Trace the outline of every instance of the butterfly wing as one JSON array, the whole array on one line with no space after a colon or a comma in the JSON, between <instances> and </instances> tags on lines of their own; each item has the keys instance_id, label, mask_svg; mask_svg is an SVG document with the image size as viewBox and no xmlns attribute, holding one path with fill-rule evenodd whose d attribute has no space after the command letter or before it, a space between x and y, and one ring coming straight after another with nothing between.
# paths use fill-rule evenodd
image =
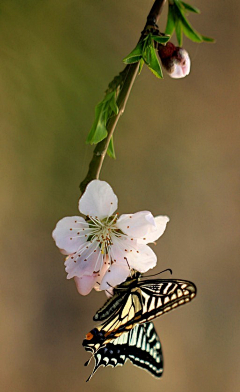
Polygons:
<instances>
[{"instance_id":1,"label":"butterfly wing","mask_svg":"<svg viewBox=\"0 0 240 392\"><path fill-rule=\"evenodd\" d=\"M113 312L104 322L93 329L88 333L83 341L83 347L91 347L94 352L98 351L100 347L108 343L119 336L123 333L133 328L137 323L136 319L138 314L141 314L142 310L141 294L141 290L135 287L134 296L130 293L124 294L124 297L120 304L118 309L114 309Z\"/></svg>"},{"instance_id":2,"label":"butterfly wing","mask_svg":"<svg viewBox=\"0 0 240 392\"><path fill-rule=\"evenodd\" d=\"M114 367L119 366L123 366L128 359L130 361L135 365L148 371L155 377L161 377L163 372L163 358L161 344L155 329L153 323L146 323L142 324L138 324L131 330L122 334L117 338L112 340L112 341L101 347L95 352L91 349L87 350L93 352L93 356L95 361L95 365L93 370L87 381L88 382L101 365L104 367L109 366ZM85 365L89 364L88 360Z\"/></svg>"},{"instance_id":3,"label":"butterfly wing","mask_svg":"<svg viewBox=\"0 0 240 392\"><path fill-rule=\"evenodd\" d=\"M196 295L196 286L191 282L185 280L167 279L158 279L156 280L136 280L130 285L128 290L123 292L123 298L119 303L119 307L114 309L112 304L108 310L108 317L98 326L89 332L83 342L84 347L93 347L96 352L102 346L108 343L113 339L117 338L123 333L132 329L135 325L147 322L182 305L191 301ZM122 288L122 284L117 287L117 292ZM110 315L110 308L114 312Z\"/></svg>"},{"instance_id":4,"label":"butterfly wing","mask_svg":"<svg viewBox=\"0 0 240 392\"><path fill-rule=\"evenodd\" d=\"M195 284L189 281L176 279L168 279L166 280L160 279L156 280L146 280L138 282L138 287L141 291L142 299L142 311L140 319L138 322L144 322L149 321L182 305L191 301L196 295L197 290Z\"/></svg>"},{"instance_id":5,"label":"butterfly wing","mask_svg":"<svg viewBox=\"0 0 240 392\"><path fill-rule=\"evenodd\" d=\"M140 274L139 273L135 275L133 276L135 277L129 277L126 281L114 288L114 295L107 300L104 304L96 313L93 318L94 321L103 321L108 319L110 315L114 314L124 307L128 298L128 297L132 290L134 290L137 286Z\"/></svg>"}]
</instances>

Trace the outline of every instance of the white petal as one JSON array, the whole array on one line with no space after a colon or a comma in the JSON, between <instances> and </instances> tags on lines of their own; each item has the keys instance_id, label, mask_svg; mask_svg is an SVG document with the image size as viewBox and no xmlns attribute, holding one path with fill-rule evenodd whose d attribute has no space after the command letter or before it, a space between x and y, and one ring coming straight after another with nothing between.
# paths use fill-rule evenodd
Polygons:
<instances>
[{"instance_id":1,"label":"white petal","mask_svg":"<svg viewBox=\"0 0 240 392\"><path fill-rule=\"evenodd\" d=\"M101 291L100 286L102 279L107 271L109 267L109 260L107 255L104 260L104 262L101 269L99 273L95 273L91 275L84 275L84 276L80 278L78 277L74 277L74 280L76 284L77 289L80 294L85 295L89 294L93 287L96 291Z\"/></svg>"},{"instance_id":2,"label":"white petal","mask_svg":"<svg viewBox=\"0 0 240 392\"><path fill-rule=\"evenodd\" d=\"M131 268L132 268L142 273L143 273L155 267L157 262L157 258L155 254L149 246L145 245L140 245L139 244L137 252L133 252L128 255L128 262Z\"/></svg>"},{"instance_id":3,"label":"white petal","mask_svg":"<svg viewBox=\"0 0 240 392\"><path fill-rule=\"evenodd\" d=\"M68 274L66 279L70 279L76 276L81 277L87 275L91 275L100 271L103 263L103 256L100 251L98 244L94 243L87 242L83 248L80 254L78 253L70 255L65 261L65 269Z\"/></svg>"},{"instance_id":4,"label":"white petal","mask_svg":"<svg viewBox=\"0 0 240 392\"><path fill-rule=\"evenodd\" d=\"M97 291L101 291L102 289L100 288L101 282L105 274L108 270L110 266L109 258L107 254L104 258L102 267L100 273L98 274L98 278L94 286L94 289Z\"/></svg>"},{"instance_id":5,"label":"white petal","mask_svg":"<svg viewBox=\"0 0 240 392\"><path fill-rule=\"evenodd\" d=\"M114 288L109 287L106 291L105 289L105 293L107 297L107 298L111 298L114 294Z\"/></svg>"},{"instance_id":6,"label":"white petal","mask_svg":"<svg viewBox=\"0 0 240 392\"><path fill-rule=\"evenodd\" d=\"M179 51L181 56L181 60L175 62L171 72L170 75L173 78L182 78L188 75L190 72L191 63L190 58L186 50L182 49Z\"/></svg>"},{"instance_id":7,"label":"white petal","mask_svg":"<svg viewBox=\"0 0 240 392\"><path fill-rule=\"evenodd\" d=\"M117 221L116 225L121 231L129 236L136 238L138 238L145 237L148 232L156 231L156 226L154 218L152 214L148 211L143 211L132 214L125 214L121 215Z\"/></svg>"},{"instance_id":8,"label":"white petal","mask_svg":"<svg viewBox=\"0 0 240 392\"><path fill-rule=\"evenodd\" d=\"M118 204L118 200L111 187L107 182L98 180L92 180L88 185L84 193L79 201L79 208L80 212L86 215L97 217L101 219L102 218L112 215L116 211Z\"/></svg>"},{"instance_id":9,"label":"white petal","mask_svg":"<svg viewBox=\"0 0 240 392\"><path fill-rule=\"evenodd\" d=\"M129 254L134 252L138 249L138 245L137 240L131 239L127 237L123 237L119 238L113 237L112 240L112 244L110 252L111 263L115 263L119 265L122 264L120 265L128 266L128 269L130 269L128 263L128 258Z\"/></svg>"},{"instance_id":10,"label":"white petal","mask_svg":"<svg viewBox=\"0 0 240 392\"><path fill-rule=\"evenodd\" d=\"M160 236L162 236L166 228L166 226L170 219L166 216L158 216L154 218L157 230L150 232L146 235L145 235L144 239L142 239L138 240L138 243L144 244L151 243L155 242Z\"/></svg>"},{"instance_id":11,"label":"white petal","mask_svg":"<svg viewBox=\"0 0 240 392\"><path fill-rule=\"evenodd\" d=\"M79 277L75 277L74 279L78 292L82 295L86 295L90 293L97 279L97 275L95 274L93 275L87 276L87 275L80 278Z\"/></svg>"},{"instance_id":12,"label":"white petal","mask_svg":"<svg viewBox=\"0 0 240 392\"><path fill-rule=\"evenodd\" d=\"M112 287L114 287L121 283L125 281L130 274L130 270L129 270L128 266L113 264L110 268L109 272L108 273L107 271L102 280L100 287L101 290L107 290Z\"/></svg>"},{"instance_id":13,"label":"white petal","mask_svg":"<svg viewBox=\"0 0 240 392\"><path fill-rule=\"evenodd\" d=\"M60 249L63 254L71 254L77 251L80 246L86 241L86 237L84 237L84 234L80 236L84 230L88 228L88 225L82 217L74 216L70 217L66 217L60 220L57 224L52 234L53 239L55 240L56 244Z\"/></svg>"}]
</instances>

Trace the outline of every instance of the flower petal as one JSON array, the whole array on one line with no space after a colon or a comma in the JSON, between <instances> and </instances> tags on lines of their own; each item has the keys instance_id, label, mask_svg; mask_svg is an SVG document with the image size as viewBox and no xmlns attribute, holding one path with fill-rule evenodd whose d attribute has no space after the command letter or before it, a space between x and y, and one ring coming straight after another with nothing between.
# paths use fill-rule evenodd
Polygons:
<instances>
[{"instance_id":1,"label":"flower petal","mask_svg":"<svg viewBox=\"0 0 240 392\"><path fill-rule=\"evenodd\" d=\"M142 211L132 214L125 214L121 215L117 221L116 226L124 233L132 237L139 238L144 237L146 236L148 232L156 231L156 226L154 218L150 211Z\"/></svg>"},{"instance_id":2,"label":"flower petal","mask_svg":"<svg viewBox=\"0 0 240 392\"><path fill-rule=\"evenodd\" d=\"M66 259L64 263L66 267L65 269L68 274L66 279L70 279L75 276L80 277L87 275L91 275L95 273L99 273L102 267L103 261L103 256L98 245L99 244L87 242L87 245L81 249L81 254L77 253L71 255Z\"/></svg>"},{"instance_id":3,"label":"flower petal","mask_svg":"<svg viewBox=\"0 0 240 392\"><path fill-rule=\"evenodd\" d=\"M191 63L190 58L186 50L182 48L179 48L178 57L178 59L174 61L174 64L169 75L173 78L182 78L188 75L190 72Z\"/></svg>"},{"instance_id":4,"label":"flower petal","mask_svg":"<svg viewBox=\"0 0 240 392\"><path fill-rule=\"evenodd\" d=\"M125 281L130 274L130 270L127 265L121 265L113 264L110 268L110 269L108 273L107 271L103 278L100 286L100 290L109 290L109 288L114 287L121 283Z\"/></svg>"},{"instance_id":5,"label":"flower petal","mask_svg":"<svg viewBox=\"0 0 240 392\"><path fill-rule=\"evenodd\" d=\"M101 291L102 289L100 288L101 282L105 274L108 270L110 266L109 256L107 254L104 258L102 267L99 274L98 273L98 278L94 286L94 289L97 291Z\"/></svg>"},{"instance_id":6,"label":"flower petal","mask_svg":"<svg viewBox=\"0 0 240 392\"><path fill-rule=\"evenodd\" d=\"M79 201L79 211L85 215L96 216L100 219L111 215L116 211L118 204L118 200L111 187L107 182L98 180L92 180L88 185L84 193Z\"/></svg>"},{"instance_id":7,"label":"flower petal","mask_svg":"<svg viewBox=\"0 0 240 392\"><path fill-rule=\"evenodd\" d=\"M88 225L82 217L76 216L72 216L70 217L66 217L60 220L53 231L52 236L56 243L56 244L60 249L63 254L71 254L77 251L80 246L86 241L86 237L84 235L80 235L81 231L87 229Z\"/></svg>"},{"instance_id":8,"label":"flower petal","mask_svg":"<svg viewBox=\"0 0 240 392\"><path fill-rule=\"evenodd\" d=\"M112 240L112 244L110 252L111 264L115 263L119 265L129 266L128 267L129 270L130 268L128 262L128 255L133 252L137 252L135 251L138 250L138 245L137 240L131 239L127 237L123 237L119 238L113 237Z\"/></svg>"},{"instance_id":9,"label":"flower petal","mask_svg":"<svg viewBox=\"0 0 240 392\"><path fill-rule=\"evenodd\" d=\"M140 244L138 246L138 250L134 252L131 252L128 256L128 262L131 268L132 268L142 273L143 273L155 267L157 262L157 258L156 255L150 247L146 245Z\"/></svg>"},{"instance_id":10,"label":"flower petal","mask_svg":"<svg viewBox=\"0 0 240 392\"><path fill-rule=\"evenodd\" d=\"M157 230L150 232L149 233L145 235L144 239L139 239L138 242L139 243L143 244L152 243L157 240L160 236L162 236L166 228L167 223L170 221L169 217L165 216L158 216L154 218Z\"/></svg>"},{"instance_id":11,"label":"flower petal","mask_svg":"<svg viewBox=\"0 0 240 392\"><path fill-rule=\"evenodd\" d=\"M77 289L80 294L85 295L89 294L93 287L96 291L100 291L100 286L102 279L107 271L109 267L109 261L108 256L106 256L103 263L102 267L99 273L94 273L91 275L85 275L80 278L78 277L74 277L74 279Z\"/></svg>"},{"instance_id":12,"label":"flower petal","mask_svg":"<svg viewBox=\"0 0 240 392\"><path fill-rule=\"evenodd\" d=\"M80 278L78 277L74 277L75 284L78 291L81 295L88 295L91 291L97 279L97 274L92 274L94 275L86 275Z\"/></svg>"}]
</instances>

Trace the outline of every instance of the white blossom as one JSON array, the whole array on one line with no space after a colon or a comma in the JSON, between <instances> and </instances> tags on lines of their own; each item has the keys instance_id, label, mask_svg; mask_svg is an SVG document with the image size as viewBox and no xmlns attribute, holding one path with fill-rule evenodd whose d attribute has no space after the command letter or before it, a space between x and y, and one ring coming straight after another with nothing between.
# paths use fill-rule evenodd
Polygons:
<instances>
[{"instance_id":1,"label":"white blossom","mask_svg":"<svg viewBox=\"0 0 240 392\"><path fill-rule=\"evenodd\" d=\"M149 211L143 211L131 214L126 214L119 216L115 212L118 205L117 197L108 183L98 180L92 180L87 187L79 202L79 211L87 217L85 218L78 216L65 217L58 222L52 234L57 245L63 254L68 255L65 261L65 265L68 279L74 278L78 291L84 295L88 294L93 287L97 290L107 290L126 280L132 268L143 273L156 266L157 258L153 250L146 244L156 241L164 232L169 218L165 216L154 217Z\"/></svg>"}]
</instances>

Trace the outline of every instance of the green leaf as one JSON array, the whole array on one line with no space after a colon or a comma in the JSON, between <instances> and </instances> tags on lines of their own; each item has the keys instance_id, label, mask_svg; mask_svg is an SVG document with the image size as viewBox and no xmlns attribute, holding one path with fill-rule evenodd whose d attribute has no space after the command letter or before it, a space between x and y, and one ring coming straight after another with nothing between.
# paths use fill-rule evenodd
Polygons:
<instances>
[{"instance_id":1,"label":"green leaf","mask_svg":"<svg viewBox=\"0 0 240 392\"><path fill-rule=\"evenodd\" d=\"M105 138L106 138L107 134L106 124L104 122L104 102L101 102L96 106L95 111L95 119L92 127L87 138L86 143L92 144L96 144Z\"/></svg>"},{"instance_id":2,"label":"green leaf","mask_svg":"<svg viewBox=\"0 0 240 392\"><path fill-rule=\"evenodd\" d=\"M195 30L189 22L186 16L187 12L200 13L200 10L180 0L169 0L169 4L168 17L167 24L165 32L167 34L172 35L175 28L178 42L180 47L182 44L182 32L191 40L199 43L204 42L214 42L214 39L202 35Z\"/></svg>"},{"instance_id":3,"label":"green leaf","mask_svg":"<svg viewBox=\"0 0 240 392\"><path fill-rule=\"evenodd\" d=\"M182 6L188 11L193 12L199 14L200 14L201 11L197 8L192 6L191 5L186 3L182 1L181 2Z\"/></svg>"},{"instance_id":4,"label":"green leaf","mask_svg":"<svg viewBox=\"0 0 240 392\"><path fill-rule=\"evenodd\" d=\"M107 153L108 154L110 158L116 159L115 151L114 146L113 139L113 135L110 140L108 148Z\"/></svg>"},{"instance_id":5,"label":"green leaf","mask_svg":"<svg viewBox=\"0 0 240 392\"><path fill-rule=\"evenodd\" d=\"M152 39L157 42L161 44L164 44L168 42L170 38L170 36L161 36L151 35Z\"/></svg>"},{"instance_id":6,"label":"green leaf","mask_svg":"<svg viewBox=\"0 0 240 392\"><path fill-rule=\"evenodd\" d=\"M139 68L139 75L141 73L144 63L143 57L140 61Z\"/></svg>"},{"instance_id":7,"label":"green leaf","mask_svg":"<svg viewBox=\"0 0 240 392\"><path fill-rule=\"evenodd\" d=\"M174 5L169 4L168 11L168 16L167 23L165 31L165 34L172 36L172 35L174 32L175 28L175 24L174 9L175 8Z\"/></svg>"},{"instance_id":8,"label":"green leaf","mask_svg":"<svg viewBox=\"0 0 240 392\"><path fill-rule=\"evenodd\" d=\"M134 57L127 58L123 60L125 64L132 64L140 61L142 57L143 56L134 56L136 57L132 56Z\"/></svg>"},{"instance_id":9,"label":"green leaf","mask_svg":"<svg viewBox=\"0 0 240 392\"><path fill-rule=\"evenodd\" d=\"M151 45L147 45L145 51L144 56L144 60L147 65L154 75L159 78L163 78L163 76L161 68L156 52L155 48L153 47L153 43L149 44Z\"/></svg>"},{"instance_id":10,"label":"green leaf","mask_svg":"<svg viewBox=\"0 0 240 392\"><path fill-rule=\"evenodd\" d=\"M129 64L137 62L141 60L142 56L142 54L144 46L144 41L140 41L130 54L126 56L123 60L124 63Z\"/></svg>"},{"instance_id":11,"label":"green leaf","mask_svg":"<svg viewBox=\"0 0 240 392\"><path fill-rule=\"evenodd\" d=\"M203 42L202 36L195 30L191 27L191 26L187 21L186 19L182 19L181 21L182 25L182 29L184 33L188 38L194 42L200 43Z\"/></svg>"},{"instance_id":12,"label":"green leaf","mask_svg":"<svg viewBox=\"0 0 240 392\"><path fill-rule=\"evenodd\" d=\"M118 114L119 110L116 101L116 92L115 90L106 94L103 100L96 106L95 111L95 119L86 141L86 143L91 144L96 144L106 138L108 133L106 126L109 118L115 114Z\"/></svg>"},{"instance_id":13,"label":"green leaf","mask_svg":"<svg viewBox=\"0 0 240 392\"><path fill-rule=\"evenodd\" d=\"M183 7L182 8L178 1L175 0L175 2L177 9L178 19L181 23L184 34L190 39L195 42L201 42L203 41L201 35L197 33L197 31L192 28L192 27L186 18L184 14ZM177 31L177 26L176 29ZM180 43L179 45L181 46Z\"/></svg>"},{"instance_id":14,"label":"green leaf","mask_svg":"<svg viewBox=\"0 0 240 392\"><path fill-rule=\"evenodd\" d=\"M175 27L176 25L176 35L178 43L181 48L182 44L182 25L180 20L179 18L176 22Z\"/></svg>"},{"instance_id":15,"label":"green leaf","mask_svg":"<svg viewBox=\"0 0 240 392\"><path fill-rule=\"evenodd\" d=\"M201 35L203 41L205 42L214 43L215 41L215 39L210 37L208 37Z\"/></svg>"},{"instance_id":16,"label":"green leaf","mask_svg":"<svg viewBox=\"0 0 240 392\"><path fill-rule=\"evenodd\" d=\"M116 95L114 90L114 93L109 101L110 107L111 108L113 113L117 115L119 111L119 109L116 102Z\"/></svg>"}]
</instances>

